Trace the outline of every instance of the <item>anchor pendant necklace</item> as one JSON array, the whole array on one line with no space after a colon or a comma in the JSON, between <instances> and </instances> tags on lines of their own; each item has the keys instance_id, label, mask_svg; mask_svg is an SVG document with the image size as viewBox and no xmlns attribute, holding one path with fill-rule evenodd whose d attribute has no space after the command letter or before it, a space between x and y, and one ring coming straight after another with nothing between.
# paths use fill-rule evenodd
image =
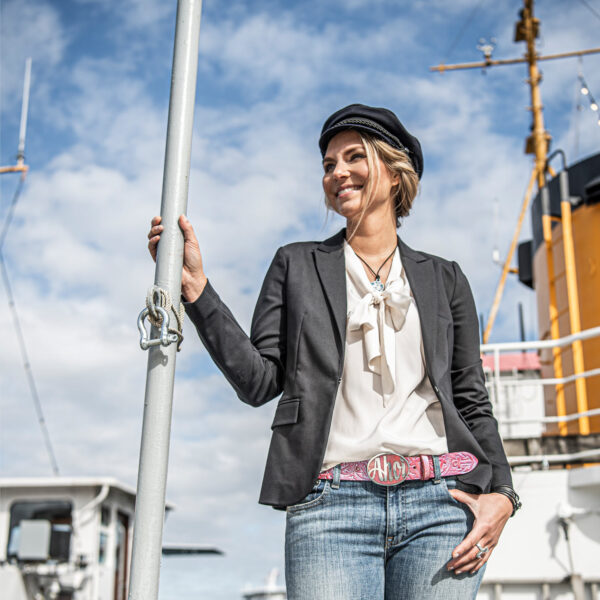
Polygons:
<instances>
[{"instance_id":1,"label":"anchor pendant necklace","mask_svg":"<svg viewBox=\"0 0 600 600\"><path fill-rule=\"evenodd\" d=\"M375 280L370 283L373 288L381 293L384 289L384 285L380 278L379 274L381 270L384 266L394 254L397 248L397 244L392 251L379 267L376 272L358 253L355 252L356 256L364 263L371 273L375 276Z\"/></svg>"}]
</instances>

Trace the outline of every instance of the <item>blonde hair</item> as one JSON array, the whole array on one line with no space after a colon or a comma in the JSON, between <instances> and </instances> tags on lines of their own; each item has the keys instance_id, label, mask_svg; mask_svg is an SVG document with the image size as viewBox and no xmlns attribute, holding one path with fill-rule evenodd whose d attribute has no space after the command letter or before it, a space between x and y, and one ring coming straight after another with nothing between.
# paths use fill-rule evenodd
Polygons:
<instances>
[{"instance_id":1,"label":"blonde hair","mask_svg":"<svg viewBox=\"0 0 600 600\"><path fill-rule=\"evenodd\" d=\"M399 182L393 191L394 207L396 219L396 228L400 227L401 219L409 215L414 200L418 192L419 178L407 153L397 149L375 136L356 130L360 137L364 147L369 171L369 176L365 189L366 202L362 208L355 230L361 222L372 200L372 190L380 176L380 165L376 158L380 158L383 163L392 175L398 175ZM325 203L328 209L333 209L326 196Z\"/></svg>"}]
</instances>

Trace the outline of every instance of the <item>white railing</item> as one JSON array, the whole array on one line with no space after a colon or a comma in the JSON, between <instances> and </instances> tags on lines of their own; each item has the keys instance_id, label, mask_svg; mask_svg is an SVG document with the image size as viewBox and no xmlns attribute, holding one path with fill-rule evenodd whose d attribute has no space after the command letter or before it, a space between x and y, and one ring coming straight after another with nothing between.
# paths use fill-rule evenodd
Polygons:
<instances>
[{"instance_id":1,"label":"white railing","mask_svg":"<svg viewBox=\"0 0 600 600\"><path fill-rule=\"evenodd\" d=\"M600 409L593 409L583 412L573 413L563 416L556 416L531 418L517 419L512 419L502 418L502 424L538 423L555 423L573 421L585 416L593 416L600 415ZM528 380L532 382L537 382L540 380Z\"/></svg>"},{"instance_id":2,"label":"white railing","mask_svg":"<svg viewBox=\"0 0 600 600\"><path fill-rule=\"evenodd\" d=\"M600 327L594 327L576 334L572 334L555 340L542 340L527 342L516 342L485 344L480 346L482 354L493 354L493 368L488 372L490 377L486 384L494 403L500 425L511 425L559 423L572 421L580 418L600 415L600 409L593 409L561 416L536 416L524 418L504 418L500 415L499 404L502 397L501 391L520 386L540 386L566 384L581 378L588 378L600 375L600 368L591 369L581 373L562 377L543 378L502 379L500 371L500 354L504 352L521 352L529 350L539 350L565 347L577 340L585 340L600 337Z\"/></svg>"},{"instance_id":3,"label":"white railing","mask_svg":"<svg viewBox=\"0 0 600 600\"><path fill-rule=\"evenodd\" d=\"M583 450L578 452L555 454L526 455L520 456L512 455L507 457L508 461L511 466L522 465L536 463L540 463L544 466L552 464L560 464L596 458L600 456L600 448L592 448L594 449Z\"/></svg>"}]
</instances>

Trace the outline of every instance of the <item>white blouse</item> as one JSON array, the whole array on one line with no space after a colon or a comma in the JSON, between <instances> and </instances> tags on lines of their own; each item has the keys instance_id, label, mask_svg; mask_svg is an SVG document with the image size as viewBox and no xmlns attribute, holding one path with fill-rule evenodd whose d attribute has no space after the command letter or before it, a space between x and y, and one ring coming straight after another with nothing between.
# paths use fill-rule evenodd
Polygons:
<instances>
[{"instance_id":1,"label":"white blouse","mask_svg":"<svg viewBox=\"0 0 600 600\"><path fill-rule=\"evenodd\" d=\"M400 257L398 248L394 255L389 275L384 290L380 292L372 287L361 262L348 243L344 241L347 291L347 318L344 369L336 398L329 437L322 468L325 470L339 463L366 460L382 452L393 452L404 455L432 454L438 455L448 452L441 406L426 374L419 316Z\"/></svg>"}]
</instances>

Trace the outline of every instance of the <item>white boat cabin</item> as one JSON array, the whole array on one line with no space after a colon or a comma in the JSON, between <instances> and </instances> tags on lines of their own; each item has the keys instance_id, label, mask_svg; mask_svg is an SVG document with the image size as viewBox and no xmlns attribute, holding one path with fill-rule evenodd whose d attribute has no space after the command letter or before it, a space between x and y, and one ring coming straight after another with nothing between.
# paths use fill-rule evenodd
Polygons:
<instances>
[{"instance_id":1,"label":"white boat cabin","mask_svg":"<svg viewBox=\"0 0 600 600\"><path fill-rule=\"evenodd\" d=\"M130 560L135 500L135 490L111 478L57 478L0 478L0 588L2 597L12 600L123 600L127 599L128 567Z\"/></svg>"}]
</instances>

